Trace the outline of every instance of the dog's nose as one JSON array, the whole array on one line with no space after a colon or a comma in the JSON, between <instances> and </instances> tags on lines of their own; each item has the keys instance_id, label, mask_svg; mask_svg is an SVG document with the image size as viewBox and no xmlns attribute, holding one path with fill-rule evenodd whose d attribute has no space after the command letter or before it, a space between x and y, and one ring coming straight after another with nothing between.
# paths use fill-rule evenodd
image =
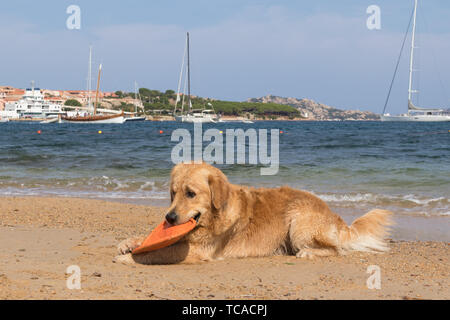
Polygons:
<instances>
[{"instance_id":1,"label":"dog's nose","mask_svg":"<svg viewBox=\"0 0 450 320\"><path fill-rule=\"evenodd\" d=\"M176 221L178 217L176 213L172 211L170 212L166 215L166 219L170 224L174 224Z\"/></svg>"}]
</instances>

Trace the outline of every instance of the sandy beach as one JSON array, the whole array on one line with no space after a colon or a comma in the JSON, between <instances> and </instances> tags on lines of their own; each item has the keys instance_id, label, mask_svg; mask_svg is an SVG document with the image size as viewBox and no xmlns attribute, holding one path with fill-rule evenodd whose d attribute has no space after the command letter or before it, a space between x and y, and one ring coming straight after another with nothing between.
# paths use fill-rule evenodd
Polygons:
<instances>
[{"instance_id":1,"label":"sandy beach","mask_svg":"<svg viewBox=\"0 0 450 320\"><path fill-rule=\"evenodd\" d=\"M14 197L0 199L0 299L450 299L449 243L439 242L401 241L391 240L391 252L384 254L354 253L348 256L306 260L302 260L289 256L225 260L193 265L158 265L150 266L138 265L130 266L112 263L113 258L116 254L116 244L121 240L137 234L146 234L162 219L165 209L161 208L106 201L66 198ZM66 285L66 268L75 264L81 268L81 290L69 290ZM368 277L367 268L371 265L379 265L381 273L381 289L368 289L366 283Z\"/></svg>"}]
</instances>

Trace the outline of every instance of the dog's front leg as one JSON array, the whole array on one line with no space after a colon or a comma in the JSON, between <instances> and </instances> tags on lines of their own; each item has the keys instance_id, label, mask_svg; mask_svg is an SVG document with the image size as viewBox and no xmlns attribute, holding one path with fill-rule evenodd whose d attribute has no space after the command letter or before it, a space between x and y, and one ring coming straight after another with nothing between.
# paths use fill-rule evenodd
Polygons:
<instances>
[{"instance_id":1,"label":"dog's front leg","mask_svg":"<svg viewBox=\"0 0 450 320\"><path fill-rule=\"evenodd\" d=\"M164 248L149 252L134 255L130 253L119 255L114 258L114 262L118 262L128 264L136 263L143 264L165 264L188 263L194 263L207 260L211 260L209 256L205 254L205 250L201 250L196 246L183 241Z\"/></svg>"},{"instance_id":2,"label":"dog's front leg","mask_svg":"<svg viewBox=\"0 0 450 320\"><path fill-rule=\"evenodd\" d=\"M141 245L145 239L145 238L146 237L143 236L139 237L129 238L120 242L117 248L118 250L119 255L124 255L128 253L131 253L133 250Z\"/></svg>"}]
</instances>

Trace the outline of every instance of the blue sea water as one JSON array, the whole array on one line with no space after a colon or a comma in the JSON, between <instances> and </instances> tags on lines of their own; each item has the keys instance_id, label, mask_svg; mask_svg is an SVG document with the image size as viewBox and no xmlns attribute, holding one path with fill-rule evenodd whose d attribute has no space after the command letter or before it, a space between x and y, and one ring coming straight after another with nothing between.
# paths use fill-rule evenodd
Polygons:
<instances>
[{"instance_id":1,"label":"blue sea water","mask_svg":"<svg viewBox=\"0 0 450 320\"><path fill-rule=\"evenodd\" d=\"M253 124L225 123L204 125L202 129L214 128L225 130L229 128L279 129L284 132L280 135L280 166L278 174L273 176L260 176L261 165L220 165L232 183L269 187L288 185L315 193L327 202L336 212L360 214L375 207L387 208L405 216L450 216L450 123L328 122L287 122L267 121ZM172 167L171 152L177 142L171 142L171 133L178 128L185 128L192 131L193 125L173 122L138 122L119 125L47 124L11 122L0 124L0 196L22 195L59 196L71 196L91 198L124 199L128 201L164 205L169 204L168 179Z\"/></svg>"}]
</instances>

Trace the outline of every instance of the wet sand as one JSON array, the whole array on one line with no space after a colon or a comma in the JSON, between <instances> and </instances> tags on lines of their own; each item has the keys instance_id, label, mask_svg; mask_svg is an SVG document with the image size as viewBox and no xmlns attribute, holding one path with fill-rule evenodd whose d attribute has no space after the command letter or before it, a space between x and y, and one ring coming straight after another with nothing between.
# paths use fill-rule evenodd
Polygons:
<instances>
[{"instance_id":1,"label":"wet sand","mask_svg":"<svg viewBox=\"0 0 450 320\"><path fill-rule=\"evenodd\" d=\"M288 256L223 260L193 265L131 266L112 263L117 243L123 239L140 234L147 234L164 216L164 208L94 200L63 198L13 197L0 199L0 299L450 299L450 270L449 266L450 244L446 242L428 241L409 241L391 240L391 252L384 254L353 253L348 256L303 260ZM81 270L81 290L69 290L66 285L66 268L76 264ZM381 289L368 289L366 283L368 277L367 268L371 265L379 265L381 273Z\"/></svg>"}]
</instances>

